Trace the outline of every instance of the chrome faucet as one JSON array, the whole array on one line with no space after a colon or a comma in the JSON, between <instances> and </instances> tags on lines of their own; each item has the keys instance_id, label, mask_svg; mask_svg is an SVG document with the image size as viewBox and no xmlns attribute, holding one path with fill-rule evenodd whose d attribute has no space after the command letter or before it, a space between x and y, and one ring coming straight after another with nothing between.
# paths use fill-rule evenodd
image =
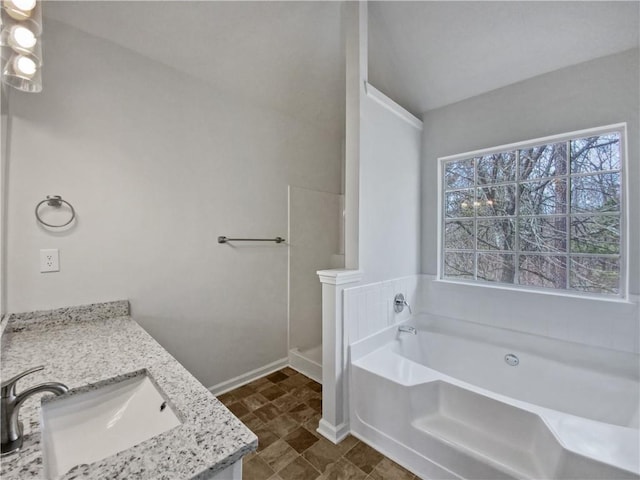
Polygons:
<instances>
[{"instance_id":1,"label":"chrome faucet","mask_svg":"<svg viewBox=\"0 0 640 480\"><path fill-rule=\"evenodd\" d=\"M410 314L412 314L412 311L410 306L407 302L403 294L399 293L395 295L394 300L394 311L397 313L401 313L404 309L405 305L408 309Z\"/></svg>"},{"instance_id":2,"label":"chrome faucet","mask_svg":"<svg viewBox=\"0 0 640 480\"><path fill-rule=\"evenodd\" d=\"M418 334L416 328L412 326L402 325L398 327L398 332L401 333L410 333L414 335Z\"/></svg>"},{"instance_id":3,"label":"chrome faucet","mask_svg":"<svg viewBox=\"0 0 640 480\"><path fill-rule=\"evenodd\" d=\"M8 380L1 383L1 423L0 427L1 439L1 454L4 455L17 451L21 448L23 441L23 431L22 424L19 420L19 412L21 407L26 399L35 394L43 392L48 392L58 395L62 395L68 391L68 387L61 383L55 382L49 382L36 385L16 395L16 384L18 380L27 375L44 369L44 366L38 366L23 372Z\"/></svg>"}]
</instances>

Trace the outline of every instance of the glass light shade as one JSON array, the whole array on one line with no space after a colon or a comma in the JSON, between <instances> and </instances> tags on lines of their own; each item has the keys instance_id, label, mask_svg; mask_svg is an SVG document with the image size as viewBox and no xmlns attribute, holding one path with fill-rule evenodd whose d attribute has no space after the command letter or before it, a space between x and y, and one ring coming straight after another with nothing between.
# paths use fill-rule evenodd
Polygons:
<instances>
[{"instance_id":1,"label":"glass light shade","mask_svg":"<svg viewBox=\"0 0 640 480\"><path fill-rule=\"evenodd\" d=\"M42 88L41 66L38 59L31 56L20 54L14 54L7 60L3 59L2 76L2 82L24 92L40 92Z\"/></svg>"},{"instance_id":2,"label":"glass light shade","mask_svg":"<svg viewBox=\"0 0 640 480\"><path fill-rule=\"evenodd\" d=\"M29 19L32 15L36 6L36 0L3 0L3 6L9 16L19 21L23 21Z\"/></svg>"},{"instance_id":3,"label":"glass light shade","mask_svg":"<svg viewBox=\"0 0 640 480\"><path fill-rule=\"evenodd\" d=\"M2 0L0 11L2 27L3 31L8 30L14 25L21 25L30 30L38 38L42 32L42 18L41 3L37 2L30 10L20 10L17 6L27 7L33 4L33 0Z\"/></svg>"},{"instance_id":4,"label":"glass light shade","mask_svg":"<svg viewBox=\"0 0 640 480\"><path fill-rule=\"evenodd\" d=\"M14 25L9 29L7 42L15 50L21 52L31 52L37 41L36 37L31 30L24 26L20 25Z\"/></svg>"},{"instance_id":5,"label":"glass light shade","mask_svg":"<svg viewBox=\"0 0 640 480\"><path fill-rule=\"evenodd\" d=\"M28 28L21 25L14 24L9 28L3 28L0 37L0 44L2 52L2 57L5 61L9 61L14 55L18 54L25 55L31 58L36 62L39 67L42 63L42 51L41 38L36 37Z\"/></svg>"},{"instance_id":6,"label":"glass light shade","mask_svg":"<svg viewBox=\"0 0 640 480\"><path fill-rule=\"evenodd\" d=\"M36 72L38 67L35 61L27 56L23 55L17 55L13 60L13 69L16 75L20 76L26 79L32 79Z\"/></svg>"},{"instance_id":7,"label":"glass light shade","mask_svg":"<svg viewBox=\"0 0 640 480\"><path fill-rule=\"evenodd\" d=\"M36 5L36 0L4 0L4 2L8 7L16 9L24 12L28 12L29 15Z\"/></svg>"}]
</instances>

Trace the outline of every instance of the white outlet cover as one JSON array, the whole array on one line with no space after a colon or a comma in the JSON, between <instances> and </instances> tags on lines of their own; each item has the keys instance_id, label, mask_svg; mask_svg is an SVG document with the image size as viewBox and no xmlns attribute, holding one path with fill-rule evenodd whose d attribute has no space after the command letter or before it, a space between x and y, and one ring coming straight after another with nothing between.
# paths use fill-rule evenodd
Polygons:
<instances>
[{"instance_id":1,"label":"white outlet cover","mask_svg":"<svg viewBox=\"0 0 640 480\"><path fill-rule=\"evenodd\" d=\"M59 249L40 249L40 273L51 272L57 272L60 270L59 265Z\"/></svg>"}]
</instances>

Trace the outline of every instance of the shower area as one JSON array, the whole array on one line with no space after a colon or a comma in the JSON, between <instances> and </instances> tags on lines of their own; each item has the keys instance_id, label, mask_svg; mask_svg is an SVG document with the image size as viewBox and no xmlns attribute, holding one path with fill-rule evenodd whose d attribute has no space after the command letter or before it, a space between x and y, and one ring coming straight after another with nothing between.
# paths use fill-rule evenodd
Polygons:
<instances>
[{"instance_id":1,"label":"shower area","mask_svg":"<svg viewBox=\"0 0 640 480\"><path fill-rule=\"evenodd\" d=\"M288 359L292 367L318 382L322 382L322 305L321 286L316 271L325 269L344 267L344 228L343 215L344 195L324 192L289 185L288 218L289 261L288 266Z\"/></svg>"}]
</instances>

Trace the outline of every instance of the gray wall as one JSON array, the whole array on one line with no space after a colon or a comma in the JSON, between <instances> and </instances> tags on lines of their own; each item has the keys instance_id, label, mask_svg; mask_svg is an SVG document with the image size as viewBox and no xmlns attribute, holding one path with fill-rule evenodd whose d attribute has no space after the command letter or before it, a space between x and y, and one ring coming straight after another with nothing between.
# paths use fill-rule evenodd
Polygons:
<instances>
[{"instance_id":1,"label":"gray wall","mask_svg":"<svg viewBox=\"0 0 640 480\"><path fill-rule=\"evenodd\" d=\"M366 94L362 100L360 114L361 127L359 205L359 240L360 268L363 272L362 284L392 279L418 273L420 266L420 221L419 210L420 188L420 164L421 130ZM389 104L395 103L387 98ZM399 105L397 109L404 110Z\"/></svg>"},{"instance_id":2,"label":"gray wall","mask_svg":"<svg viewBox=\"0 0 640 480\"><path fill-rule=\"evenodd\" d=\"M127 50L54 21L46 22L44 89L40 95L16 94L11 96L11 137L8 222L8 310L14 312L129 298L134 318L206 386L211 386L287 357L287 245L218 245L217 235L271 237L287 235L287 191L290 184L332 193L340 193L340 136L322 127L226 94L180 72L144 58ZM53 234L37 226L32 208L48 194L62 194L78 211L78 225L66 232ZM60 248L60 273L39 274L39 249L43 248Z\"/></svg>"},{"instance_id":3,"label":"gray wall","mask_svg":"<svg viewBox=\"0 0 640 480\"><path fill-rule=\"evenodd\" d=\"M627 121L628 135L628 203L630 214L630 253L629 264L630 292L635 303L640 289L640 203L639 116L640 96L639 49L632 50L598 59L540 76L424 114L422 173L422 272L434 275L437 271L437 158L529 139ZM638 304L544 295L426 280L423 295L426 310L433 313L595 346L640 353L640 331Z\"/></svg>"},{"instance_id":4,"label":"gray wall","mask_svg":"<svg viewBox=\"0 0 640 480\"><path fill-rule=\"evenodd\" d=\"M333 268L332 257L340 252L340 224L342 220L342 196L298 187L291 187L289 191L289 242L290 246L289 267L289 349L298 348L302 350L321 345L322 341L322 288L317 275L317 270Z\"/></svg>"},{"instance_id":5,"label":"gray wall","mask_svg":"<svg viewBox=\"0 0 640 480\"><path fill-rule=\"evenodd\" d=\"M639 49L605 57L543 75L442 108L426 112L423 117L424 126L422 162L422 200L423 220L422 273L435 274L437 267L437 158L450 155L561 133L627 121L628 135L628 153L629 203L631 214L630 237L630 293L640 294L640 193L638 186L640 175L639 144L639 108L640 98Z\"/></svg>"},{"instance_id":6,"label":"gray wall","mask_svg":"<svg viewBox=\"0 0 640 480\"><path fill-rule=\"evenodd\" d=\"M9 118L8 111L9 107L8 96L8 88L3 83L0 87L0 317L6 313L6 213L6 201L8 178L7 163L9 139L8 135L9 123Z\"/></svg>"}]
</instances>

